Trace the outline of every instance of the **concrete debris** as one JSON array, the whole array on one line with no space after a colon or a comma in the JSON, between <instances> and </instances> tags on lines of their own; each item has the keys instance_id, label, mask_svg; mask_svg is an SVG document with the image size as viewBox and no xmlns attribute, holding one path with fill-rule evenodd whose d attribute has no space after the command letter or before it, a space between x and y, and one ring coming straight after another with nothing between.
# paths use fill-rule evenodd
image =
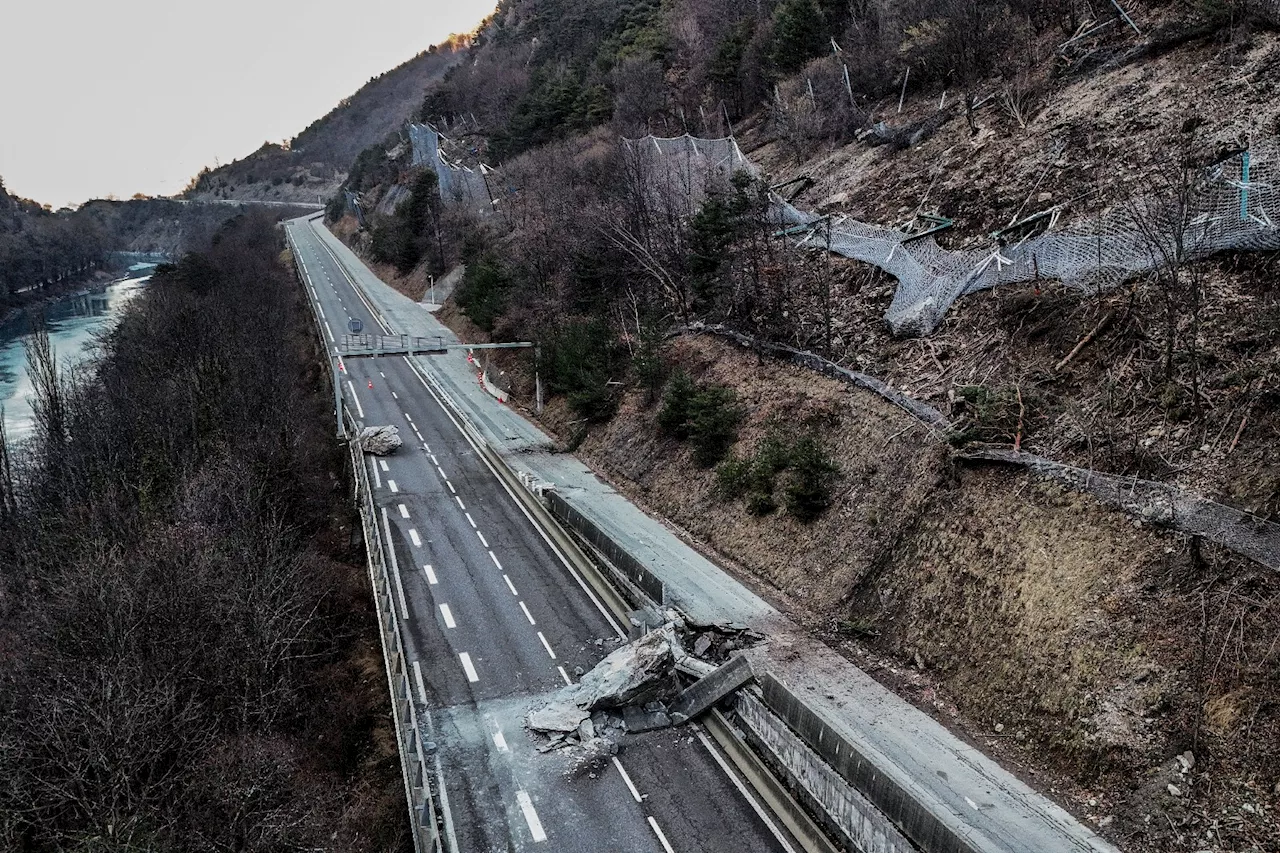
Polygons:
<instances>
[{"instance_id":1,"label":"concrete debris","mask_svg":"<svg viewBox=\"0 0 1280 853\"><path fill-rule=\"evenodd\" d=\"M578 731L579 727L590 718L589 712L570 702L553 702L531 711L527 720L529 728L543 732L557 732L568 733Z\"/></svg>"},{"instance_id":2,"label":"concrete debris","mask_svg":"<svg viewBox=\"0 0 1280 853\"><path fill-rule=\"evenodd\" d=\"M663 709L649 711L635 705L623 709L623 722L626 732L634 734L670 727L672 723L671 717Z\"/></svg>"},{"instance_id":3,"label":"concrete debris","mask_svg":"<svg viewBox=\"0 0 1280 853\"><path fill-rule=\"evenodd\" d=\"M357 439L361 448L365 452L380 456L384 456L393 453L401 447L403 443L397 427L393 425L369 426L361 430Z\"/></svg>"},{"instance_id":4,"label":"concrete debris","mask_svg":"<svg viewBox=\"0 0 1280 853\"><path fill-rule=\"evenodd\" d=\"M754 675L747 657L739 656L731 659L713 672L699 680L681 693L670 706L669 712L674 723L681 724L707 710L726 696L736 691L753 679Z\"/></svg>"},{"instance_id":5,"label":"concrete debris","mask_svg":"<svg viewBox=\"0 0 1280 853\"><path fill-rule=\"evenodd\" d=\"M611 652L591 670L583 674L579 682L560 689L545 703L529 712L525 722L531 730L545 734L566 735L561 745L575 743L585 746L599 741L598 730L604 719L592 721L592 712L614 709L623 709L655 702L657 708L680 691L675 666L675 654L679 646L673 626L667 625Z\"/></svg>"}]
</instances>

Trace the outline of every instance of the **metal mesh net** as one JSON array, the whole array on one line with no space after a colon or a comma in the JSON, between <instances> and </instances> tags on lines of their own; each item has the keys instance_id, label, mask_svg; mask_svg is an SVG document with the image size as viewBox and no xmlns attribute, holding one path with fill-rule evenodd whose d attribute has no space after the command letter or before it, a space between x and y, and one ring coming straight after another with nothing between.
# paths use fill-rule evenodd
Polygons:
<instances>
[{"instance_id":1,"label":"metal mesh net","mask_svg":"<svg viewBox=\"0 0 1280 853\"><path fill-rule=\"evenodd\" d=\"M994 240L985 248L955 251L942 248L930 236L921 237L839 216L830 219L803 212L775 197L772 214L780 225L810 227L800 244L822 246L839 255L878 266L900 282L884 318L895 334L927 334L936 328L953 302L963 295L1001 285L1053 279L1083 290L1103 290L1151 270L1229 250L1280 250L1280 190L1277 186L1280 151L1272 143L1257 146L1189 176L1169 198L1134 199L1091 220L1004 245ZM739 169L757 175L759 170L742 155L733 139L698 139L686 136L673 139L646 138L625 141L630 156L646 159L655 184L668 198L682 195L685 208L694 209L716 183Z\"/></svg>"},{"instance_id":2,"label":"metal mesh net","mask_svg":"<svg viewBox=\"0 0 1280 853\"><path fill-rule=\"evenodd\" d=\"M416 166L430 166L436 172L441 198L455 202L474 212L487 212L491 210L490 196L483 167L474 169L449 160L442 149L441 140L448 141L432 125L409 123L408 128L412 149L412 163Z\"/></svg>"}]
</instances>

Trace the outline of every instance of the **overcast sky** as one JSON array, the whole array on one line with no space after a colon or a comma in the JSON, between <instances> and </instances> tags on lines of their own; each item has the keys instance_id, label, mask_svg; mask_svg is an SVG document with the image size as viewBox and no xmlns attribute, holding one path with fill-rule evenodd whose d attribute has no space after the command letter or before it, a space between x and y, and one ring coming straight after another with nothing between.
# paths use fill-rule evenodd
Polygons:
<instances>
[{"instance_id":1,"label":"overcast sky","mask_svg":"<svg viewBox=\"0 0 1280 853\"><path fill-rule=\"evenodd\" d=\"M0 0L0 175L11 193L59 206L108 195L169 194L179 191L202 166L224 163L251 153L264 142L288 140L368 81L456 32L468 32L494 9L496 0L214 0Z\"/></svg>"}]
</instances>

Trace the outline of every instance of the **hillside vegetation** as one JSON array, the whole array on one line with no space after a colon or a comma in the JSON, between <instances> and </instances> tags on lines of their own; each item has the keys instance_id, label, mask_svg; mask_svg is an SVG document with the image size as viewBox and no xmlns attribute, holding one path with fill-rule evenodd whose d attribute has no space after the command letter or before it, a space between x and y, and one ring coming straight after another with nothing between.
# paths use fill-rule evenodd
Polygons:
<instances>
[{"instance_id":1,"label":"hillside vegetation","mask_svg":"<svg viewBox=\"0 0 1280 853\"><path fill-rule=\"evenodd\" d=\"M278 229L270 219L243 216L222 229L212 250L161 268L103 345L102 359L85 376L60 376L46 335L32 346L37 436L15 449L0 442L0 849L30 851L387 851L401 848L406 818L383 673L361 553L351 545L352 515L345 499L343 449L331 441L317 341Z\"/></svg>"},{"instance_id":2,"label":"hillside vegetation","mask_svg":"<svg viewBox=\"0 0 1280 853\"><path fill-rule=\"evenodd\" d=\"M420 103L426 89L457 62L466 44L466 37L457 37L441 45L434 46L401 65L373 79L323 117L311 124L286 145L268 142L247 157L215 169L204 169L182 195L186 199L244 199L315 202L319 198L328 198L343 180L360 151L391 134L403 123L404 117Z\"/></svg>"},{"instance_id":3,"label":"hillside vegetation","mask_svg":"<svg viewBox=\"0 0 1280 853\"><path fill-rule=\"evenodd\" d=\"M1058 229L1110 211L1172 205L1211 168L1249 148L1273 153L1280 133L1280 7L1270 1L1120 4L1043 0L877 2L678 0L506 0L459 64L431 89L413 118L441 129L450 161L495 166L485 181L493 209L442 199L432 170L414 170L400 140L387 139L360 154L346 188L361 195L362 228L338 195L329 208L335 227L411 295L461 261L466 272L441 316L471 339L541 340L543 386L553 393L543 423L639 502L668 517L886 683L1003 758L1127 850L1265 850L1278 847L1280 593L1274 571L1219 546L1166 532L1023 472L964 461L973 448L1015 448L1106 473L1158 480L1274 520L1280 508L1280 303L1274 252L1232 252L1166 264L1113 289L1083 292L1046 279L960 298L931 337L894 338L882 320L897 283L881 270L779 239L769 187L804 209L892 228L921 228L917 213L953 218L940 248L997 247L990 234L1022 216L1055 210ZM710 183L691 209L674 202L660 174L627 155L620 136L732 136L761 173ZM954 428L934 435L877 397L707 338L672 335L694 320L722 324L758 339L813 350L942 410ZM515 357L495 356L520 398L533 398L531 367Z\"/></svg>"},{"instance_id":4,"label":"hillside vegetation","mask_svg":"<svg viewBox=\"0 0 1280 853\"><path fill-rule=\"evenodd\" d=\"M54 213L33 202L9 195L0 179L0 315L19 302L18 292L82 275L102 261L108 244L107 235L93 223L68 211Z\"/></svg>"}]
</instances>

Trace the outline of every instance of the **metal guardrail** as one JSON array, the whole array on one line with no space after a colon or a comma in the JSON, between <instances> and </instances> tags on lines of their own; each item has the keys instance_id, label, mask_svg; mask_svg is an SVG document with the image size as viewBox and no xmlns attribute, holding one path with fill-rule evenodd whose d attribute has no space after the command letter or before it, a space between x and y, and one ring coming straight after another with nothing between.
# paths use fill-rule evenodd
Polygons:
<instances>
[{"instance_id":1,"label":"metal guardrail","mask_svg":"<svg viewBox=\"0 0 1280 853\"><path fill-rule=\"evenodd\" d=\"M415 853L453 853L441 820L438 799L441 794L439 767L434 742L430 740L431 722L425 714L420 720L413 697L414 680L421 676L411 672L393 603L390 577L384 543L378 531L376 508L362 451L356 441L349 442L354 484L354 500L360 512L371 586L373 591L404 781Z\"/></svg>"},{"instance_id":2,"label":"metal guardrail","mask_svg":"<svg viewBox=\"0 0 1280 853\"><path fill-rule=\"evenodd\" d=\"M455 853L450 829L440 817L448 811L440 807L440 798L444 796L429 716L419 717L413 697L414 682L421 674L412 674L394 608L386 551L378 529L375 503L363 454L357 441L349 441L348 445L353 481L353 500L360 514L371 588L373 594L384 661L415 853ZM318 340L323 344L325 336L314 302L306 292L307 284L297 257L297 248L286 228L289 244L295 259L295 268L310 306ZM351 435L357 434L355 418L343 407L335 413L340 426L346 421ZM335 379L337 368L334 359L326 358Z\"/></svg>"}]
</instances>

